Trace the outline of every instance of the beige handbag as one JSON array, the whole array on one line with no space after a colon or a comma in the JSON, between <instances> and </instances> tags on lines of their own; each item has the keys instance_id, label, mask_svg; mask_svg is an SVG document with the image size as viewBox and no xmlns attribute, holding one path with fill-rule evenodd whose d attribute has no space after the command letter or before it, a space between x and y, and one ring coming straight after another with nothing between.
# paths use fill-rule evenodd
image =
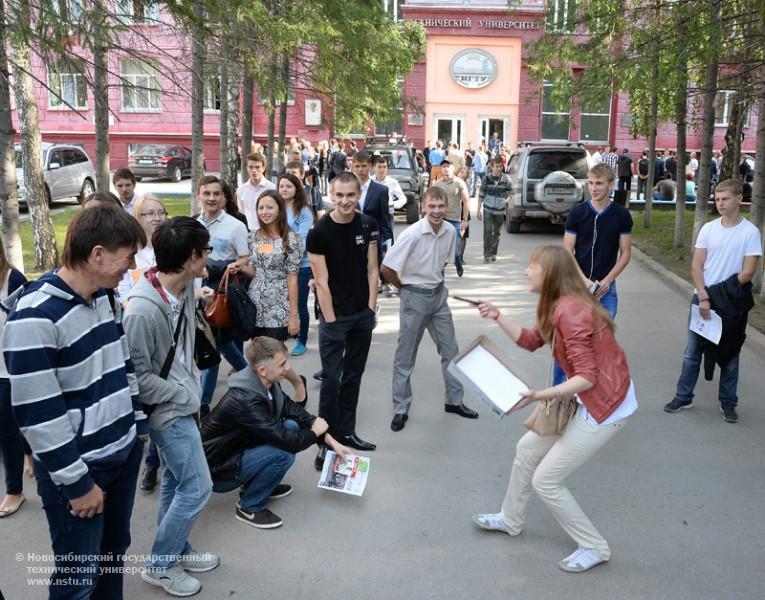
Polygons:
<instances>
[{"instance_id":1,"label":"beige handbag","mask_svg":"<svg viewBox=\"0 0 765 600\"><path fill-rule=\"evenodd\" d=\"M537 405L527 419L523 423L525 427L542 437L560 435L564 432L568 424L576 412L578 406L575 397L562 397L538 401ZM552 383L553 367L554 359L551 355L549 382ZM555 338L554 332L551 347L554 348Z\"/></svg>"}]
</instances>

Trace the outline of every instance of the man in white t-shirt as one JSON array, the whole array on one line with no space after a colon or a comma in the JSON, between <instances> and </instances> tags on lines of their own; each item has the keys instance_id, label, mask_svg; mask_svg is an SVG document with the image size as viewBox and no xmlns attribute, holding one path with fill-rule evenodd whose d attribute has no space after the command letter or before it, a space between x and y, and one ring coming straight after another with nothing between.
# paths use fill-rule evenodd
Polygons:
<instances>
[{"instance_id":1,"label":"man in white t-shirt","mask_svg":"<svg viewBox=\"0 0 765 600\"><path fill-rule=\"evenodd\" d=\"M756 227L741 216L740 210L743 194L741 183L731 178L720 183L715 190L715 202L720 218L705 224L699 233L695 246L692 262L692 277L696 288L691 305L697 305L701 317L709 321L713 309L723 318L723 335L718 344L713 344L689 329L682 369L677 385L675 398L663 407L666 412L674 413L692 406L694 388L697 381L703 354L709 351L721 369L719 385L719 399L724 422L736 423L737 390L740 347L743 343L747 314L752 305L751 281L755 273L762 251L760 235ZM706 379L711 380L709 372Z\"/></svg>"},{"instance_id":2,"label":"man in white t-shirt","mask_svg":"<svg viewBox=\"0 0 765 600\"><path fill-rule=\"evenodd\" d=\"M264 175L266 161L265 157L259 153L253 153L246 156L246 167L249 178L248 181L239 186L236 191L237 203L240 212L244 214L247 220L248 228L252 231L259 229L259 222L257 216L256 204L257 200L262 193L266 191L275 189L275 184L269 180Z\"/></svg>"}]
</instances>

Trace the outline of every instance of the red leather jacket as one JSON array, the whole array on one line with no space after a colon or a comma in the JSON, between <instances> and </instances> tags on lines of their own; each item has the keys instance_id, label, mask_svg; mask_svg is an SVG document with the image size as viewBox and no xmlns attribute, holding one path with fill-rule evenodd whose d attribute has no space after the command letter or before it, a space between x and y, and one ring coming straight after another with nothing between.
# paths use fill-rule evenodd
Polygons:
<instances>
[{"instance_id":1,"label":"red leather jacket","mask_svg":"<svg viewBox=\"0 0 765 600\"><path fill-rule=\"evenodd\" d=\"M554 358L569 378L579 375L593 383L593 387L578 394L581 401L598 423L602 422L614 412L625 398L630 384L630 375L625 353L604 321L597 328L590 305L574 297L568 296L560 299L555 308L552 322L555 332ZM538 327L523 330L516 344L532 352L545 344Z\"/></svg>"}]
</instances>

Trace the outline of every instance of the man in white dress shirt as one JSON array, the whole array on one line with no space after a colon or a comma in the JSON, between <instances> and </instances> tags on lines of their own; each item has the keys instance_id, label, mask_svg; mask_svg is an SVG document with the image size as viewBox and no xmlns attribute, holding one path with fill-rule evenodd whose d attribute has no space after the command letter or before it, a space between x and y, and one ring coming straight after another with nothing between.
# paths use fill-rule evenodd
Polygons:
<instances>
[{"instance_id":1,"label":"man in white dress shirt","mask_svg":"<svg viewBox=\"0 0 765 600\"><path fill-rule=\"evenodd\" d=\"M257 217L256 204L258 197L265 191L275 189L275 184L266 178L264 174L266 159L261 153L253 153L246 156L246 166L249 177L248 181L239 186L236 192L239 211L244 214L247 220L249 230L252 231L259 229L259 222Z\"/></svg>"}]
</instances>

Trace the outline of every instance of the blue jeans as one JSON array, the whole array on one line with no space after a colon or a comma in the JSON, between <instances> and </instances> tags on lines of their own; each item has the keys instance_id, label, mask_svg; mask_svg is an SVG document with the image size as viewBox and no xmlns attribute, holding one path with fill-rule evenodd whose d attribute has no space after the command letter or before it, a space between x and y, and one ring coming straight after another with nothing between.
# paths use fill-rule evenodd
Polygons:
<instances>
[{"instance_id":1,"label":"blue jeans","mask_svg":"<svg viewBox=\"0 0 765 600\"><path fill-rule=\"evenodd\" d=\"M474 196L478 188L478 184L482 182L484 173L479 173L474 170L472 172L472 176L470 180L470 196Z\"/></svg>"},{"instance_id":2,"label":"blue jeans","mask_svg":"<svg viewBox=\"0 0 765 600\"><path fill-rule=\"evenodd\" d=\"M5 474L6 494L21 494L23 490L23 478L24 456L27 445L20 432L12 413L11 404L11 391L9 378L0 378L0 446Z\"/></svg>"},{"instance_id":3,"label":"blue jeans","mask_svg":"<svg viewBox=\"0 0 765 600\"><path fill-rule=\"evenodd\" d=\"M683 354L683 361L681 373L677 382L676 397L682 400L692 400L694 396L694 390L698 377L702 361L703 350L701 342L703 338L689 329L686 347ZM739 354L730 359L730 361L720 368L720 372L718 396L721 404L735 407L737 403L737 389L739 365Z\"/></svg>"},{"instance_id":4,"label":"blue jeans","mask_svg":"<svg viewBox=\"0 0 765 600\"><path fill-rule=\"evenodd\" d=\"M305 345L307 341L310 319L308 304L309 293L308 282L313 277L310 265L299 268L298 275L298 309L300 324L300 328L297 341Z\"/></svg>"},{"instance_id":5,"label":"blue jeans","mask_svg":"<svg viewBox=\"0 0 765 600\"><path fill-rule=\"evenodd\" d=\"M247 363L238 344L235 340L230 340L224 343L219 343L218 348L219 352L231 365L237 371L246 367ZM217 382L220 364L205 370L202 374L202 390L201 405L205 405L209 406L213 398Z\"/></svg>"},{"instance_id":6,"label":"blue jeans","mask_svg":"<svg viewBox=\"0 0 765 600\"><path fill-rule=\"evenodd\" d=\"M618 299L616 282L614 281L607 292L600 298L600 304L604 307L613 320L616 317L618 305ZM566 381L567 377L556 361L553 364L553 378L552 385L556 385L565 381Z\"/></svg>"},{"instance_id":7,"label":"blue jeans","mask_svg":"<svg viewBox=\"0 0 765 600\"><path fill-rule=\"evenodd\" d=\"M263 509L269 497L294 462L296 456L289 452L270 445L263 445L247 449L242 454L239 479L220 482L216 482L213 488L215 492L222 493L228 492L240 487L245 487L245 491L240 501L241 509L249 513L254 513ZM286 418L283 422L284 427L293 431L300 431L299 425L293 420Z\"/></svg>"},{"instance_id":8,"label":"blue jeans","mask_svg":"<svg viewBox=\"0 0 765 600\"><path fill-rule=\"evenodd\" d=\"M462 264L461 253L461 222L457 221L447 220L455 229L457 233L455 243L455 258L454 262L455 266Z\"/></svg>"},{"instance_id":9,"label":"blue jeans","mask_svg":"<svg viewBox=\"0 0 765 600\"><path fill-rule=\"evenodd\" d=\"M189 550L188 538L197 517L206 504L212 491L212 483L198 428L193 417L189 415L180 418L167 428L159 430L152 429L150 433L152 439L157 445L164 468L161 485L157 530L151 552L151 557L147 559L146 566L162 568L170 566L177 562L179 556Z\"/></svg>"},{"instance_id":10,"label":"blue jeans","mask_svg":"<svg viewBox=\"0 0 765 600\"><path fill-rule=\"evenodd\" d=\"M78 518L69 513L69 501L59 487L52 482L35 461L35 468L38 490L47 519L52 543L53 554L62 557L66 555L78 555L91 560L56 560L57 572L52 576L49 591L49 599L66 599L121 600L123 596L123 556L131 543L130 524L139 469L143 452L143 442L136 441L124 464L106 470L90 469L90 475L106 495L103 513L90 518ZM108 571L99 575L99 566L108 567Z\"/></svg>"}]
</instances>

